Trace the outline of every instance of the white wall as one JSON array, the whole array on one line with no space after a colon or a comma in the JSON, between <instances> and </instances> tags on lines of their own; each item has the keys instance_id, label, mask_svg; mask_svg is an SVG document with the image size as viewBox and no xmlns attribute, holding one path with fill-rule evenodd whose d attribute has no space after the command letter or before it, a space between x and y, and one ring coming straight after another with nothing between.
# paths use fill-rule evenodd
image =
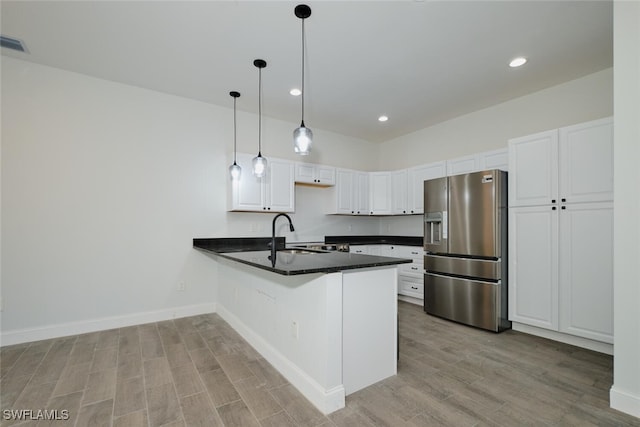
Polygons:
<instances>
[{"instance_id":1,"label":"white wall","mask_svg":"<svg viewBox=\"0 0 640 427\"><path fill-rule=\"evenodd\" d=\"M271 215L226 212L227 153L232 149L232 110L195 101L110 82L2 56L2 296L4 308L2 318L3 345L25 338L37 339L62 333L71 333L163 317L213 310L216 292L215 263L192 248L192 237L270 235ZM377 160L368 143L315 129L317 147L314 161L364 169ZM322 189L300 189L296 216L297 240L308 240L331 233L333 229L348 230L351 218L323 216L313 193ZM295 159L289 141L296 124L263 119L263 155ZM238 143L240 151L257 152L257 115L239 113L238 118ZM353 233L376 233L378 221L353 221ZM186 292L176 291L181 280L186 283Z\"/></svg>"},{"instance_id":2,"label":"white wall","mask_svg":"<svg viewBox=\"0 0 640 427\"><path fill-rule=\"evenodd\" d=\"M613 113L613 69L607 69L579 79L555 86L481 110L455 118L381 144L379 154L379 166L381 170L398 169L506 147L508 139L541 131L608 116Z\"/></svg>"},{"instance_id":3,"label":"white wall","mask_svg":"<svg viewBox=\"0 0 640 427\"><path fill-rule=\"evenodd\" d=\"M614 160L615 164L614 179L615 203L614 222L614 383L610 394L612 407L640 418L640 309L640 243L640 193L637 188L640 181L640 69L640 2L615 1L614 6L614 68L615 88Z\"/></svg>"}]
</instances>

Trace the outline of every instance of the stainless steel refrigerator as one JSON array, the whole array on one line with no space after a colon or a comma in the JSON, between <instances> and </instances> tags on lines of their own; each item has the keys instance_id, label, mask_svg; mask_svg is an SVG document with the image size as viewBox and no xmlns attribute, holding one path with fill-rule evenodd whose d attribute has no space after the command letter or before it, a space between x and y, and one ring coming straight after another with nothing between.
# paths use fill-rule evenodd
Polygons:
<instances>
[{"instance_id":1,"label":"stainless steel refrigerator","mask_svg":"<svg viewBox=\"0 0 640 427\"><path fill-rule=\"evenodd\" d=\"M427 313L462 323L497 332L510 328L507 305L507 173L498 169L478 172L424 181L424 202L425 296L424 309Z\"/></svg>"}]
</instances>

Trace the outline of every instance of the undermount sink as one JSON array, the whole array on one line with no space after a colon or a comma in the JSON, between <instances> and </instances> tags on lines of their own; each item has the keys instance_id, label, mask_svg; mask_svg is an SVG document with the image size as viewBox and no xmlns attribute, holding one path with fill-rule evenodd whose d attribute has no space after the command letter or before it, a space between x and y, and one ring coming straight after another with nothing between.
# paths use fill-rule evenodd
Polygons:
<instances>
[{"instance_id":1,"label":"undermount sink","mask_svg":"<svg viewBox=\"0 0 640 427\"><path fill-rule=\"evenodd\" d=\"M286 249L278 250L277 253L296 254L301 254L299 255L308 254L317 254L328 253L328 251L314 250L309 249L291 248L284 248Z\"/></svg>"}]
</instances>

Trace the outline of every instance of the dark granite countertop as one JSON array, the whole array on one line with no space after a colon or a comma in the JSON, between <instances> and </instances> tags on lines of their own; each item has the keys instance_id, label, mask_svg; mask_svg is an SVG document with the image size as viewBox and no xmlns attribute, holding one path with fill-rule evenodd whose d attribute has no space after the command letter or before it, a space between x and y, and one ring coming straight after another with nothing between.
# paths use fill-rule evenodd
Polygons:
<instances>
[{"instance_id":1,"label":"dark granite countertop","mask_svg":"<svg viewBox=\"0 0 640 427\"><path fill-rule=\"evenodd\" d=\"M423 246L423 236L396 236L374 235L353 235L351 236L325 236L325 243L331 244L344 243L348 243L352 245L387 244L392 245L417 246Z\"/></svg>"},{"instance_id":2,"label":"dark granite countertop","mask_svg":"<svg viewBox=\"0 0 640 427\"><path fill-rule=\"evenodd\" d=\"M245 242L235 241L228 241L228 239L194 239L193 244L196 249L251 266L283 275L293 275L317 273L330 273L355 269L396 265L406 263L412 263L411 259L354 254L343 252L321 252L309 254L293 254L282 252L277 253L275 267L269 258L270 250L240 250L238 245L244 244L245 248L251 245L260 245L267 242L261 242L259 238L248 238Z\"/></svg>"},{"instance_id":3,"label":"dark granite countertop","mask_svg":"<svg viewBox=\"0 0 640 427\"><path fill-rule=\"evenodd\" d=\"M255 238L251 237L242 237L238 238L193 238L193 245L195 248L208 250L214 252L233 252L254 251L269 250L270 248L271 237L259 237ZM285 237L276 237L276 249L283 249L286 244Z\"/></svg>"}]
</instances>

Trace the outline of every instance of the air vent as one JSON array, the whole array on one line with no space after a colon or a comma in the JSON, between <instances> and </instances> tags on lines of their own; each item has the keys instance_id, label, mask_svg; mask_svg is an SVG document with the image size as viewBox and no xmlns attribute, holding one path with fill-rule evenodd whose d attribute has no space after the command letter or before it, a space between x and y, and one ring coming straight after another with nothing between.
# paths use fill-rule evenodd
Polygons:
<instances>
[{"instance_id":1,"label":"air vent","mask_svg":"<svg viewBox=\"0 0 640 427\"><path fill-rule=\"evenodd\" d=\"M26 48L24 46L23 42L20 40L9 37L3 35L1 36L0 37L0 43L1 47L10 49L15 50L21 52L27 52Z\"/></svg>"}]
</instances>

